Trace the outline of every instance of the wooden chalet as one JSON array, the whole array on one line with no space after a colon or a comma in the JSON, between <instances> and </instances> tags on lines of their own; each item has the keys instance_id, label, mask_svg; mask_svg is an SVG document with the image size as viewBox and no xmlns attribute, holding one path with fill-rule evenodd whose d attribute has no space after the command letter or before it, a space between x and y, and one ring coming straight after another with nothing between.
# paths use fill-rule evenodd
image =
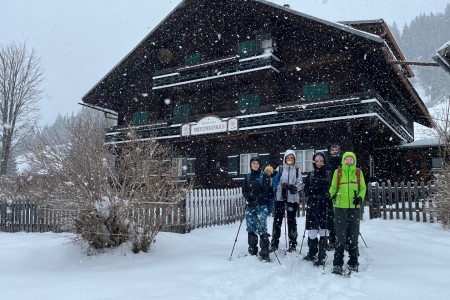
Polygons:
<instances>
[{"instance_id":1,"label":"wooden chalet","mask_svg":"<svg viewBox=\"0 0 450 300\"><path fill-rule=\"evenodd\" d=\"M448 41L448 42L438 49L435 56L432 57L442 68L450 74L450 41Z\"/></svg>"},{"instance_id":2,"label":"wooden chalet","mask_svg":"<svg viewBox=\"0 0 450 300\"><path fill-rule=\"evenodd\" d=\"M316 18L283 6L260 0L185 0L180 3L148 36L83 97L84 104L97 109L116 112L118 124L106 134L106 144L118 146L131 142L129 132L134 131L139 139L151 138L174 143L183 157L174 157L174 162L180 165L182 174L195 179L197 186L205 188L220 188L240 186L244 175L249 171L249 159L257 153L266 164L278 165L285 149L294 149L297 154L297 164L304 173L312 169L313 152L326 150L330 144L338 143L343 150L354 150L367 177L376 178L381 166L377 166L379 152L376 148L401 145L414 140L413 122L431 127L432 123L427 109L407 78L414 76L409 66L397 63L405 59L384 20L334 23Z\"/></svg>"}]
</instances>

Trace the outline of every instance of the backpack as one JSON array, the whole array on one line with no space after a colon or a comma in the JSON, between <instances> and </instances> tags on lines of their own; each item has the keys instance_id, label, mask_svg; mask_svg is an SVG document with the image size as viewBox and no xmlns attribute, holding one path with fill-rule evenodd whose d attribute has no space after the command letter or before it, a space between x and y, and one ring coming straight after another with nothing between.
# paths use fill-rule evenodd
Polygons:
<instances>
[{"instance_id":1,"label":"backpack","mask_svg":"<svg viewBox=\"0 0 450 300\"><path fill-rule=\"evenodd\" d=\"M340 167L338 167L338 171L337 186L336 190L338 191L340 186L342 175L342 168ZM361 169L357 167L356 170L356 175L357 179L358 189L359 191L360 185L360 175Z\"/></svg>"}]
</instances>

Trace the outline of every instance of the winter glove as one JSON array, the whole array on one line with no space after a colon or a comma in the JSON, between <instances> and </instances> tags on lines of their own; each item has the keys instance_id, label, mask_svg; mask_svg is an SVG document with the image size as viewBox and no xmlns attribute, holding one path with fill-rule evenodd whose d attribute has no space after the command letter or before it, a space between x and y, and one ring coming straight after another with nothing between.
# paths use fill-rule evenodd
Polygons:
<instances>
[{"instance_id":1,"label":"winter glove","mask_svg":"<svg viewBox=\"0 0 450 300\"><path fill-rule=\"evenodd\" d=\"M359 196L356 196L353 201L353 203L355 206L356 207L361 204L362 200L363 199Z\"/></svg>"},{"instance_id":2,"label":"winter glove","mask_svg":"<svg viewBox=\"0 0 450 300\"><path fill-rule=\"evenodd\" d=\"M288 185L288 189L290 193L290 194L294 195L298 193L298 188L294 185Z\"/></svg>"}]
</instances>

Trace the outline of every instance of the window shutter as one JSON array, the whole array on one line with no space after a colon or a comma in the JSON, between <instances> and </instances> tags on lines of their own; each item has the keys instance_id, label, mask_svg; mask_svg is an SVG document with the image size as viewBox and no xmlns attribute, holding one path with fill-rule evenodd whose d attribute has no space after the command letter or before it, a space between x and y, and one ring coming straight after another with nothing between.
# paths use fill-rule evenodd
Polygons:
<instances>
[{"instance_id":1,"label":"window shutter","mask_svg":"<svg viewBox=\"0 0 450 300\"><path fill-rule=\"evenodd\" d=\"M185 58L185 64L189 66L199 64L201 60L200 53L196 53L194 54L186 55Z\"/></svg>"},{"instance_id":2,"label":"window shutter","mask_svg":"<svg viewBox=\"0 0 450 300\"><path fill-rule=\"evenodd\" d=\"M148 123L148 119L149 113L145 111L138 111L133 114L133 125L143 125Z\"/></svg>"},{"instance_id":3,"label":"window shutter","mask_svg":"<svg viewBox=\"0 0 450 300\"><path fill-rule=\"evenodd\" d=\"M320 83L317 83L303 86L303 93L302 97L307 100L328 98L329 96L329 86L328 82L324 82Z\"/></svg>"},{"instance_id":4,"label":"window shutter","mask_svg":"<svg viewBox=\"0 0 450 300\"><path fill-rule=\"evenodd\" d=\"M246 57L254 54L256 49L256 41L254 40L249 40L249 41L238 43L238 55L243 56L241 57Z\"/></svg>"},{"instance_id":5,"label":"window shutter","mask_svg":"<svg viewBox=\"0 0 450 300\"><path fill-rule=\"evenodd\" d=\"M228 161L227 172L229 176L236 176L238 175L239 163L239 155L231 155L233 156L228 156Z\"/></svg>"}]
</instances>

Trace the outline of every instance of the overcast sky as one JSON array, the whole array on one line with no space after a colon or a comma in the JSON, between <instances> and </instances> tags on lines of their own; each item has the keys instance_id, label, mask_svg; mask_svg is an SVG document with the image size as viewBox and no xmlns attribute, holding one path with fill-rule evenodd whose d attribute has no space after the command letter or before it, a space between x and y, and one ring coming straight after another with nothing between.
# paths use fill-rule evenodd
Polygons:
<instances>
[{"instance_id":1,"label":"overcast sky","mask_svg":"<svg viewBox=\"0 0 450 300\"><path fill-rule=\"evenodd\" d=\"M82 97L148 34L181 0L0 0L0 45L25 42L29 48L33 48L41 59L45 79L42 88L46 91L41 107L42 125L51 124L59 113L65 114L77 111ZM421 13L443 12L449 0L277 0L272 0L279 5L290 4L292 9L330 21L378 19L382 18L389 24L396 22L400 29Z\"/></svg>"}]
</instances>

